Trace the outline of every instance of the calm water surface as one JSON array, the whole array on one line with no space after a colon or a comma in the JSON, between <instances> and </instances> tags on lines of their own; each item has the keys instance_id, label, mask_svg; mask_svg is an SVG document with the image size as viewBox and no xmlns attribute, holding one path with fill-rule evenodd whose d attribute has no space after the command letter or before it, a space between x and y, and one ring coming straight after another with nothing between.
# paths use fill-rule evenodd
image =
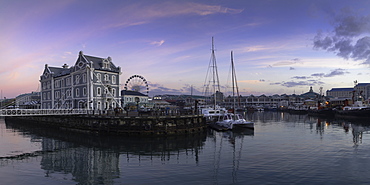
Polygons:
<instances>
[{"instance_id":1,"label":"calm water surface","mask_svg":"<svg viewBox=\"0 0 370 185\"><path fill-rule=\"evenodd\" d=\"M185 137L151 138L125 137L104 137L21 125L0 120L0 184L147 184L370 184L370 178L368 171L370 164L370 122L360 121L327 120L301 115L291 115L287 113L272 112L248 114L249 119L255 121L255 131L247 130L239 132L218 132L210 130L206 133L198 134Z\"/></svg>"}]
</instances>

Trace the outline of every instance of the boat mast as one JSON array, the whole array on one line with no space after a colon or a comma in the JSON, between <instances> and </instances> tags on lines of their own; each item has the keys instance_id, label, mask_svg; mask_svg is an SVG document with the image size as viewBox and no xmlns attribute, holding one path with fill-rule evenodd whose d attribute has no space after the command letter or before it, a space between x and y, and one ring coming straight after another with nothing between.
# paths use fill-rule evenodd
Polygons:
<instances>
[{"instance_id":1,"label":"boat mast","mask_svg":"<svg viewBox=\"0 0 370 185\"><path fill-rule=\"evenodd\" d=\"M236 92L238 99L238 105L240 108L240 98L237 82L236 73L234 64L233 55L233 51L231 51L231 56L232 78L232 87L233 95L234 105L233 109L235 109L236 100L235 97L235 90L236 88Z\"/></svg>"},{"instance_id":2,"label":"boat mast","mask_svg":"<svg viewBox=\"0 0 370 185\"><path fill-rule=\"evenodd\" d=\"M234 68L233 55L233 51L231 51L231 71L232 75L231 73L232 79L232 88L233 104L233 111L235 114L235 102L236 104L235 97L235 76L234 72L235 72Z\"/></svg>"},{"instance_id":3,"label":"boat mast","mask_svg":"<svg viewBox=\"0 0 370 185\"><path fill-rule=\"evenodd\" d=\"M214 109L216 109L217 97L217 92L220 92L219 79L217 67L215 54L214 43L214 39L212 36L212 57L211 55L212 64L213 74L212 72L213 77L213 81L214 97Z\"/></svg>"},{"instance_id":4,"label":"boat mast","mask_svg":"<svg viewBox=\"0 0 370 185\"><path fill-rule=\"evenodd\" d=\"M217 98L217 92L220 92L219 78L218 73L216 60L215 53L214 43L214 39L212 36L212 43L211 58L209 63L209 67L207 73L207 75L205 81L205 86L204 84L205 89L204 92L205 96L208 96L207 92L209 91L214 93L213 103L214 108L216 108ZM210 90L209 88L209 86L212 86ZM208 73L211 72L211 74ZM211 70L213 71L210 71Z\"/></svg>"}]
</instances>

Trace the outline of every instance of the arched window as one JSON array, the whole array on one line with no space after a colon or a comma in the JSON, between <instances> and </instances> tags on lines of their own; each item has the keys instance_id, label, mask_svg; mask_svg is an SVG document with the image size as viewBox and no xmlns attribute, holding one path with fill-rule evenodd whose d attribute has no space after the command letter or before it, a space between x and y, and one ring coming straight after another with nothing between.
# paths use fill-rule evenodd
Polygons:
<instances>
[{"instance_id":1,"label":"arched window","mask_svg":"<svg viewBox=\"0 0 370 185\"><path fill-rule=\"evenodd\" d=\"M83 74L83 83L86 83L87 79L87 78L86 74Z\"/></svg>"},{"instance_id":2,"label":"arched window","mask_svg":"<svg viewBox=\"0 0 370 185\"><path fill-rule=\"evenodd\" d=\"M99 100L97 103L97 110L101 110L101 102Z\"/></svg>"},{"instance_id":3,"label":"arched window","mask_svg":"<svg viewBox=\"0 0 370 185\"><path fill-rule=\"evenodd\" d=\"M75 80L75 84L79 84L80 82L80 77L81 76L77 75Z\"/></svg>"},{"instance_id":4,"label":"arched window","mask_svg":"<svg viewBox=\"0 0 370 185\"><path fill-rule=\"evenodd\" d=\"M116 76L114 74L112 77L112 84L116 84Z\"/></svg>"},{"instance_id":5,"label":"arched window","mask_svg":"<svg viewBox=\"0 0 370 185\"><path fill-rule=\"evenodd\" d=\"M104 81L107 82L109 81L109 76L110 75L106 74L104 76Z\"/></svg>"}]
</instances>

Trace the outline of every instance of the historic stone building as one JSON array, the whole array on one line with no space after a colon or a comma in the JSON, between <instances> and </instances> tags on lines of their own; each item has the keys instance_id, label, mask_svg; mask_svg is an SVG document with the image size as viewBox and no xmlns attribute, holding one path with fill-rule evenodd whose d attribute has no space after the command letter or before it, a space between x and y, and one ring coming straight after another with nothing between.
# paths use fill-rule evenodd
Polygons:
<instances>
[{"instance_id":1,"label":"historic stone building","mask_svg":"<svg viewBox=\"0 0 370 185\"><path fill-rule=\"evenodd\" d=\"M44 109L76 109L81 108L86 109L103 110L112 109L120 106L120 88L119 76L121 73L121 68L113 64L111 57L103 58L85 55L81 50L80 52L74 66L69 67L65 64L61 67L51 67L46 64L43 72L40 77L41 89L41 107Z\"/></svg>"}]
</instances>

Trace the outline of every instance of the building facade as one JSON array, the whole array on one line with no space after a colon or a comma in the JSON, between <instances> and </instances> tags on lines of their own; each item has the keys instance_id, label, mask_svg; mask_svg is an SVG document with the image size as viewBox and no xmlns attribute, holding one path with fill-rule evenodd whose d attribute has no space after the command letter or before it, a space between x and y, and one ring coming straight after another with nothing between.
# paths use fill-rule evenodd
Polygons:
<instances>
[{"instance_id":1,"label":"building facade","mask_svg":"<svg viewBox=\"0 0 370 185\"><path fill-rule=\"evenodd\" d=\"M121 98L122 103L122 107L126 108L126 110L145 108L151 108L154 106L149 105L149 100L148 96L136 91L123 90L122 89L121 94L122 100Z\"/></svg>"},{"instance_id":2,"label":"building facade","mask_svg":"<svg viewBox=\"0 0 370 185\"><path fill-rule=\"evenodd\" d=\"M80 52L74 66L70 67L65 64L61 67L51 67L46 64L43 72L40 77L41 89L41 108L46 109L85 109L102 110L113 109L120 106L120 87L119 76L121 73L121 68L114 65L111 57L103 58L85 55L81 50Z\"/></svg>"},{"instance_id":3,"label":"building facade","mask_svg":"<svg viewBox=\"0 0 370 185\"><path fill-rule=\"evenodd\" d=\"M332 88L331 90L327 90L326 93L328 97L336 99L351 98L353 97L354 88Z\"/></svg>"},{"instance_id":4,"label":"building facade","mask_svg":"<svg viewBox=\"0 0 370 185\"><path fill-rule=\"evenodd\" d=\"M15 104L17 108L24 109L40 109L41 105L40 102L41 98L40 96L40 92L30 92L32 93L27 93L19 95L15 98Z\"/></svg>"},{"instance_id":5,"label":"building facade","mask_svg":"<svg viewBox=\"0 0 370 185\"><path fill-rule=\"evenodd\" d=\"M361 100L361 101L368 100L370 97L370 83L357 83L354 87L354 91L355 93L354 98L355 96L354 101Z\"/></svg>"}]
</instances>

